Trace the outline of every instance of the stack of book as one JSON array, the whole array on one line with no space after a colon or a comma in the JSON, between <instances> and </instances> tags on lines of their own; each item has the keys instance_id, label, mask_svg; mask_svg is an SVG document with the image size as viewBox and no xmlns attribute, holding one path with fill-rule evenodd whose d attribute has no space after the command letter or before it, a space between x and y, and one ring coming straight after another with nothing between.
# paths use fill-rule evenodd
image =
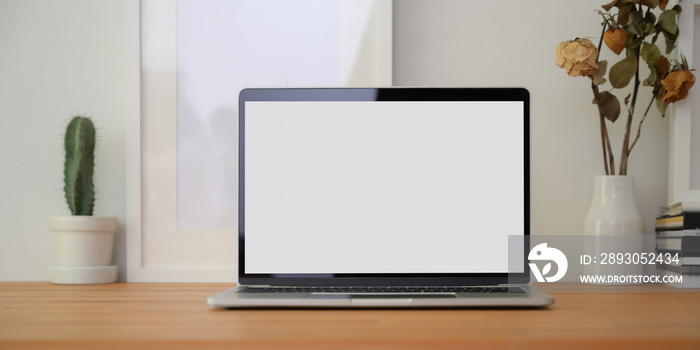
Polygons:
<instances>
[{"instance_id":1,"label":"stack of book","mask_svg":"<svg viewBox=\"0 0 700 350\"><path fill-rule=\"evenodd\" d=\"M667 284L683 288L700 288L700 202L684 202L662 207L660 216L656 220L656 251L659 255L656 266L660 275L682 277L682 282L672 282Z\"/></svg>"}]
</instances>

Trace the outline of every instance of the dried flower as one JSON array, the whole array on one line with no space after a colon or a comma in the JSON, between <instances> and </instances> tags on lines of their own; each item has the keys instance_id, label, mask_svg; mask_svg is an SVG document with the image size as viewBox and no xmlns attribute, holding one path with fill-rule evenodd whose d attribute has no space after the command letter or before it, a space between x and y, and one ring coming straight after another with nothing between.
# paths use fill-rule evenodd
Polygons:
<instances>
[{"instance_id":1,"label":"dried flower","mask_svg":"<svg viewBox=\"0 0 700 350\"><path fill-rule=\"evenodd\" d=\"M615 54L619 55L625 48L627 40L627 33L625 29L621 28L615 28L606 30L603 37L606 44Z\"/></svg>"},{"instance_id":2,"label":"dried flower","mask_svg":"<svg viewBox=\"0 0 700 350\"><path fill-rule=\"evenodd\" d=\"M677 19L682 10L679 4L667 10L668 0L607 0L611 2L601 6L605 11L597 11L603 18L601 34L597 48L602 48L603 41L616 54L626 53L615 63L604 60L598 61L598 49L587 39L570 40L560 43L557 48L557 65L565 69L570 76L589 76L594 97L593 102L597 105L600 119L600 131L605 172L608 176L616 174L615 160L620 159L618 175L627 175L630 155L640 137L643 123L654 101L662 117L670 103L687 98L689 89L693 86L695 79L684 57L672 70L668 59L656 44L657 38L663 34L665 41L666 55L672 53L679 35ZM620 116L622 106L628 108L622 143L622 150L619 158L614 157L607 122L614 123ZM653 97L637 124L636 136L632 129L637 99L641 86L650 87ZM613 90L626 88L635 77L633 90L623 100L616 97ZM645 64L649 69L649 76L641 82L640 69ZM658 7L663 11L657 16L650 11ZM612 88L602 90L602 86L608 83ZM616 8L616 13L611 13L612 8Z\"/></svg>"},{"instance_id":3,"label":"dried flower","mask_svg":"<svg viewBox=\"0 0 700 350\"><path fill-rule=\"evenodd\" d=\"M573 77L584 76L590 76L598 66L596 62L598 54L598 51L594 44L588 39L578 39L561 42L556 49L556 63L559 67L564 68L569 75Z\"/></svg>"},{"instance_id":4,"label":"dried flower","mask_svg":"<svg viewBox=\"0 0 700 350\"><path fill-rule=\"evenodd\" d=\"M668 104L687 98L690 88L695 84L695 77L691 71L687 70L678 70L668 74L668 76L663 80L661 82L664 87L665 91L663 98L663 103Z\"/></svg>"}]
</instances>

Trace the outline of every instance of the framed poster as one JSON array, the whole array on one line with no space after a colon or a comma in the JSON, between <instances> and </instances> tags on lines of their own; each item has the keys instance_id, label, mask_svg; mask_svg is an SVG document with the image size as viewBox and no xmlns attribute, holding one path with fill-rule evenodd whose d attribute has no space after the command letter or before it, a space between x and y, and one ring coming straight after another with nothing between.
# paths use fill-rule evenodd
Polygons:
<instances>
[{"instance_id":1,"label":"framed poster","mask_svg":"<svg viewBox=\"0 0 700 350\"><path fill-rule=\"evenodd\" d=\"M675 112L671 117L670 136L669 193L669 203L685 201L700 201L700 86L696 83L689 93L687 98L676 103ZM681 54L685 56L691 68L700 69L700 0L685 0L680 3L683 9L679 17L679 26L680 34L678 41L679 60ZM697 77L698 71L693 72Z\"/></svg>"},{"instance_id":2,"label":"framed poster","mask_svg":"<svg viewBox=\"0 0 700 350\"><path fill-rule=\"evenodd\" d=\"M130 0L125 3L125 45L127 144L127 279L131 282L231 282L236 280L237 238L237 93L242 87L265 86L391 86L391 0L270 0L208 1Z\"/></svg>"}]
</instances>

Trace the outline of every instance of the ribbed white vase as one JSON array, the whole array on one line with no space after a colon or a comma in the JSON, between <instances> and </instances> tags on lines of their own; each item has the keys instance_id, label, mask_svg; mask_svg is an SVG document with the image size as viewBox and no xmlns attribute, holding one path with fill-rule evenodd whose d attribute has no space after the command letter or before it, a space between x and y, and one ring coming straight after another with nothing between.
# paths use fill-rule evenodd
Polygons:
<instances>
[{"instance_id":1,"label":"ribbed white vase","mask_svg":"<svg viewBox=\"0 0 700 350\"><path fill-rule=\"evenodd\" d=\"M630 176L595 176L593 196L584 224L584 253L592 257L592 264L584 265L583 273L587 275L603 276L603 281L599 281L592 284L620 285L641 284L641 278L638 280L630 276L640 276L644 274L644 265L629 263L627 257L644 252L644 236L643 223L636 204L634 193L634 178ZM615 254L614 258L610 260L610 254ZM619 257L623 258L621 262Z\"/></svg>"}]
</instances>

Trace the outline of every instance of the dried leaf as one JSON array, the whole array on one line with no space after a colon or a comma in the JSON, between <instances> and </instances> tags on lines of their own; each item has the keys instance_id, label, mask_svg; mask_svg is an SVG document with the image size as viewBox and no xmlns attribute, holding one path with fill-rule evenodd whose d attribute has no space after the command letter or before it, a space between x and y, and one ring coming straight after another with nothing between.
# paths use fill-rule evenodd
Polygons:
<instances>
[{"instance_id":1,"label":"dried leaf","mask_svg":"<svg viewBox=\"0 0 700 350\"><path fill-rule=\"evenodd\" d=\"M661 31L664 35L666 47L666 54L670 54L674 48L679 35L678 25L676 20L678 15L682 10L679 5L675 5L672 10L667 10L661 13L657 24L655 28L657 32Z\"/></svg>"},{"instance_id":2,"label":"dried leaf","mask_svg":"<svg viewBox=\"0 0 700 350\"><path fill-rule=\"evenodd\" d=\"M644 42L641 48L640 56L650 67L654 65L659 58L661 57L661 53L658 47L654 44Z\"/></svg>"},{"instance_id":3,"label":"dried leaf","mask_svg":"<svg viewBox=\"0 0 700 350\"><path fill-rule=\"evenodd\" d=\"M635 74L637 69L637 60L635 54L629 54L626 58L618 62L611 67L609 77L611 85L615 88L623 88L628 85L630 81Z\"/></svg>"},{"instance_id":4,"label":"dried leaf","mask_svg":"<svg viewBox=\"0 0 700 350\"><path fill-rule=\"evenodd\" d=\"M607 66L608 62L605 60L598 62L598 68L596 68L591 76L594 85L598 86L603 84L607 82L607 81L604 77L607 71Z\"/></svg>"},{"instance_id":5,"label":"dried leaf","mask_svg":"<svg viewBox=\"0 0 700 350\"><path fill-rule=\"evenodd\" d=\"M653 23L650 23L646 22L641 24L641 30L644 36L651 35L649 34L655 33L655 27Z\"/></svg>"},{"instance_id":6,"label":"dried leaf","mask_svg":"<svg viewBox=\"0 0 700 350\"><path fill-rule=\"evenodd\" d=\"M601 6L607 11L609 11L615 6L619 8L620 7L628 4L628 0L613 0L613 1L607 4Z\"/></svg>"},{"instance_id":7,"label":"dried leaf","mask_svg":"<svg viewBox=\"0 0 700 350\"><path fill-rule=\"evenodd\" d=\"M651 24L653 26L656 22L656 15L652 12L647 12L645 15L645 21L647 24Z\"/></svg>"},{"instance_id":8,"label":"dried leaf","mask_svg":"<svg viewBox=\"0 0 700 350\"><path fill-rule=\"evenodd\" d=\"M628 24L631 24L640 25L644 19L644 15L643 11L640 10L633 7L630 13L629 14Z\"/></svg>"},{"instance_id":9,"label":"dried leaf","mask_svg":"<svg viewBox=\"0 0 700 350\"><path fill-rule=\"evenodd\" d=\"M606 91L600 92L600 102L598 106L600 113L607 119L614 123L618 119L621 110L619 101L616 96ZM596 103L595 98L593 103Z\"/></svg>"},{"instance_id":10,"label":"dried leaf","mask_svg":"<svg viewBox=\"0 0 700 350\"><path fill-rule=\"evenodd\" d=\"M650 75L643 81L643 85L646 86L655 86L657 82L658 78L657 72L655 70L651 70Z\"/></svg>"},{"instance_id":11,"label":"dried leaf","mask_svg":"<svg viewBox=\"0 0 700 350\"><path fill-rule=\"evenodd\" d=\"M676 34L678 31L678 26L676 21L676 17L679 13L673 10L667 10L661 13L659 17L659 23L661 27L665 31L671 34Z\"/></svg>"},{"instance_id":12,"label":"dried leaf","mask_svg":"<svg viewBox=\"0 0 700 350\"><path fill-rule=\"evenodd\" d=\"M634 9L634 4L625 2L625 5L621 6L619 6L618 15L618 24L623 27L627 26L630 12Z\"/></svg>"},{"instance_id":13,"label":"dried leaf","mask_svg":"<svg viewBox=\"0 0 700 350\"><path fill-rule=\"evenodd\" d=\"M668 60L665 56L660 56L654 64L649 66L650 70L650 74L648 78L644 82L644 86L656 86L661 83L661 79L667 75L670 69L670 64Z\"/></svg>"},{"instance_id":14,"label":"dried leaf","mask_svg":"<svg viewBox=\"0 0 700 350\"><path fill-rule=\"evenodd\" d=\"M655 68L655 63L660 59L661 55L660 51L656 45L645 42L641 48L640 55L642 59L646 62L650 69L650 73L647 79L644 80L643 84L646 86L655 86L659 77L657 70Z\"/></svg>"},{"instance_id":15,"label":"dried leaf","mask_svg":"<svg viewBox=\"0 0 700 350\"><path fill-rule=\"evenodd\" d=\"M642 5L652 8L656 8L659 4L659 0L638 0L640 1L635 1Z\"/></svg>"},{"instance_id":16,"label":"dried leaf","mask_svg":"<svg viewBox=\"0 0 700 350\"><path fill-rule=\"evenodd\" d=\"M662 30L662 31L664 35L666 48L666 54L670 54L673 50L675 47L676 42L678 37L678 33L674 34L672 34L664 30Z\"/></svg>"},{"instance_id":17,"label":"dried leaf","mask_svg":"<svg viewBox=\"0 0 700 350\"><path fill-rule=\"evenodd\" d=\"M666 75L670 70L670 63L666 57L664 56L660 56L658 60L655 62L654 67L656 71L658 77L665 77Z\"/></svg>"},{"instance_id":18,"label":"dried leaf","mask_svg":"<svg viewBox=\"0 0 700 350\"><path fill-rule=\"evenodd\" d=\"M642 31L635 25L634 24L630 24L626 26L626 27L630 34L633 34L634 36L638 36L642 35Z\"/></svg>"},{"instance_id":19,"label":"dried leaf","mask_svg":"<svg viewBox=\"0 0 700 350\"><path fill-rule=\"evenodd\" d=\"M656 105L661 115L661 117L664 117L667 106L663 101L662 97L665 92L664 88L662 87L659 92L659 96L657 96L656 101Z\"/></svg>"}]
</instances>

